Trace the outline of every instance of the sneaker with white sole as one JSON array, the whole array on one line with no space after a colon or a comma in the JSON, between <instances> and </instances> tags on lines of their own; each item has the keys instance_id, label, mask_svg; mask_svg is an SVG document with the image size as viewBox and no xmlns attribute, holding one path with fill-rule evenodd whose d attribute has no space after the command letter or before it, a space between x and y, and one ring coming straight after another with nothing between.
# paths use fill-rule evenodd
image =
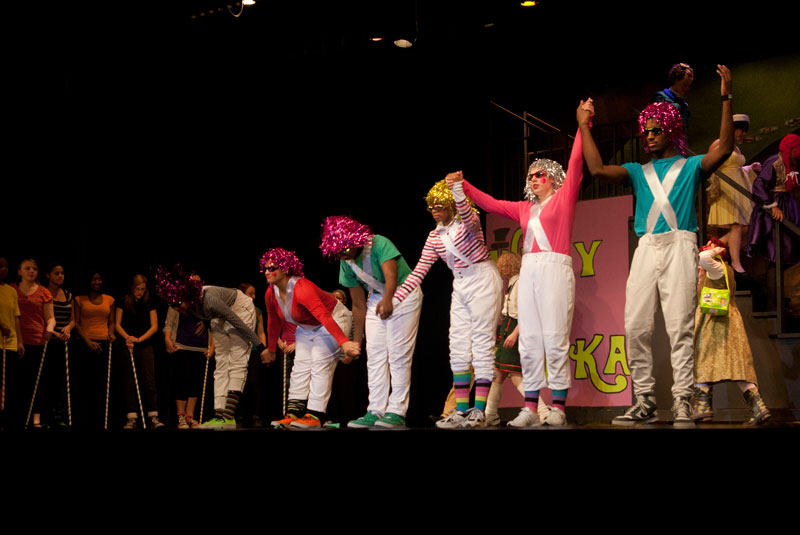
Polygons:
<instances>
[{"instance_id":1,"label":"sneaker with white sole","mask_svg":"<svg viewBox=\"0 0 800 535\"><path fill-rule=\"evenodd\" d=\"M508 426L521 428L528 427L532 427L540 425L540 419L538 414L527 407L523 407L515 418L507 423Z\"/></svg>"},{"instance_id":2,"label":"sneaker with white sole","mask_svg":"<svg viewBox=\"0 0 800 535\"><path fill-rule=\"evenodd\" d=\"M404 417L400 415L394 413L388 412L385 416L379 419L375 423L375 427L392 428L406 428L406 422Z\"/></svg>"},{"instance_id":3,"label":"sneaker with white sole","mask_svg":"<svg viewBox=\"0 0 800 535\"><path fill-rule=\"evenodd\" d=\"M545 424L549 426L567 426L567 421L565 413L559 408L554 406L550 408L549 413L547 417L544 421Z\"/></svg>"},{"instance_id":4,"label":"sneaker with white sole","mask_svg":"<svg viewBox=\"0 0 800 535\"><path fill-rule=\"evenodd\" d=\"M672 409L673 417L673 428L691 428L695 427L695 422L692 416L692 406L689 396L675 397Z\"/></svg>"},{"instance_id":5,"label":"sneaker with white sole","mask_svg":"<svg viewBox=\"0 0 800 535\"><path fill-rule=\"evenodd\" d=\"M437 428L447 429L460 428L466 419L465 414L455 409L453 409L447 416L439 420L435 424Z\"/></svg>"},{"instance_id":6,"label":"sneaker with white sole","mask_svg":"<svg viewBox=\"0 0 800 535\"><path fill-rule=\"evenodd\" d=\"M658 418L656 411L656 404L654 396L649 394L644 394L636 396L636 403L632 406L622 415L616 417L611 421L612 425L625 426L630 427L639 424L655 422Z\"/></svg>"},{"instance_id":7,"label":"sneaker with white sole","mask_svg":"<svg viewBox=\"0 0 800 535\"><path fill-rule=\"evenodd\" d=\"M189 429L189 424L187 423L185 415L182 414L177 417L178 418L177 429Z\"/></svg>"},{"instance_id":8,"label":"sneaker with white sole","mask_svg":"<svg viewBox=\"0 0 800 535\"><path fill-rule=\"evenodd\" d=\"M368 411L365 415L357 419L348 422L347 427L350 428L361 429L374 427L376 423L381 417L372 412Z\"/></svg>"},{"instance_id":9,"label":"sneaker with white sole","mask_svg":"<svg viewBox=\"0 0 800 535\"><path fill-rule=\"evenodd\" d=\"M498 413L489 413L485 413L486 423L487 426L497 426L502 423Z\"/></svg>"},{"instance_id":10,"label":"sneaker with white sole","mask_svg":"<svg viewBox=\"0 0 800 535\"><path fill-rule=\"evenodd\" d=\"M473 407L466 412L466 417L461 426L465 428L486 427L486 419L484 411Z\"/></svg>"}]
</instances>

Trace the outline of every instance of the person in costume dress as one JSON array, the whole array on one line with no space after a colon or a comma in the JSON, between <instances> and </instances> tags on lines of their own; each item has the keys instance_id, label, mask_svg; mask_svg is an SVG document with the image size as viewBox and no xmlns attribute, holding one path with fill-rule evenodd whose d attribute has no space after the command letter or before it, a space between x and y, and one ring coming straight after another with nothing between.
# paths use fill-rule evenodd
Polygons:
<instances>
[{"instance_id":1,"label":"person in costume dress","mask_svg":"<svg viewBox=\"0 0 800 535\"><path fill-rule=\"evenodd\" d=\"M699 306L696 312L694 373L697 390L695 397L693 419L700 421L709 421L713 419L712 398L712 386L719 383L733 381L738 385L750 410L749 425L757 425L766 422L771 416L760 394L750 346L742 318L735 299L736 285L732 267L727 263L727 245L718 240L711 240L704 246L699 258L701 276L697 289L699 293L703 288L730 289L730 298L727 313L723 315L702 314Z\"/></svg>"},{"instance_id":2,"label":"person in costume dress","mask_svg":"<svg viewBox=\"0 0 800 535\"><path fill-rule=\"evenodd\" d=\"M159 297L182 314L189 314L196 319L210 322L211 334L214 338L216 367L214 373L214 417L201 425L205 429L236 429L235 413L246 381L248 360L253 345L263 359L270 354L256 333L256 314L253 300L238 289L206 285L177 265L170 269L159 266L156 277Z\"/></svg>"},{"instance_id":3,"label":"person in costume dress","mask_svg":"<svg viewBox=\"0 0 800 535\"><path fill-rule=\"evenodd\" d=\"M797 182L797 173L800 168L800 137L796 134L788 134L781 142L779 148L780 152L772 156L762 163L761 170L752 187L753 200L756 205L753 209L747 238L746 249L748 256L759 254L768 258L771 262L775 262L775 248L773 226L773 220L781 221L785 218L800 226L800 211L788 187ZM796 264L800 259L800 239L792 232L787 230L782 233L782 261L787 264Z\"/></svg>"},{"instance_id":4,"label":"person in costume dress","mask_svg":"<svg viewBox=\"0 0 800 535\"><path fill-rule=\"evenodd\" d=\"M498 345L495 354L495 377L488 394L486 413L487 425L500 425L500 418L498 412L498 406L502 396L504 382L508 377L524 399L525 393L522 378L522 370L518 348L519 327L518 322L518 313L519 277L522 261L521 256L515 252L507 251L500 255L497 261L498 270L502 278L507 281L507 288L504 296L497 341ZM549 408L540 397L537 411L542 422L549 416Z\"/></svg>"},{"instance_id":5,"label":"person in costume dress","mask_svg":"<svg viewBox=\"0 0 800 535\"><path fill-rule=\"evenodd\" d=\"M486 400L494 375L494 352L495 330L502 300L502 280L494 262L490 260L479 218L458 182L451 191L445 179L436 183L425 198L436 225L427 237L419 262L394 294L398 306L413 294L437 259L441 258L451 270L454 277L451 301L449 338L450 360L457 407L446 417L436 422L438 428L471 427L486 426L485 415ZM469 408L471 367L474 371L475 385L475 400L473 408Z\"/></svg>"},{"instance_id":6,"label":"person in costume dress","mask_svg":"<svg viewBox=\"0 0 800 535\"><path fill-rule=\"evenodd\" d=\"M269 284L265 296L267 315L267 355L261 358L266 362L274 361L281 331L285 323L293 323L297 325L295 333L295 357L290 379L289 396L291 406L300 406L304 400L307 413L301 415L290 413L282 420L276 421L275 425L305 428L321 428L331 392L333 374L337 364L340 347L350 358L360 355L360 345L348 339L334 317L344 317L336 309L346 307L331 294L321 289L303 276L303 265L294 253L280 248L273 248L264 253L261 260L261 267Z\"/></svg>"},{"instance_id":7,"label":"person in costume dress","mask_svg":"<svg viewBox=\"0 0 800 535\"><path fill-rule=\"evenodd\" d=\"M710 180L709 191L710 204L708 222L709 226L727 230L719 239L728 244L731 261L731 266L738 274L745 271L741 263L742 236L747 230L749 224L752 207L750 200L731 186L714 175ZM717 170L732 179L738 184L749 191L755 175L760 169L760 164L756 163L751 166L745 166L746 159L737 146L733 153ZM734 135L737 144L741 144L748 129L750 120L748 116L743 114L737 114L733 116L734 122Z\"/></svg>"},{"instance_id":8,"label":"person in costume dress","mask_svg":"<svg viewBox=\"0 0 800 535\"><path fill-rule=\"evenodd\" d=\"M565 407L568 390L571 384L568 351L574 304L575 282L570 253L572 228L579 189L582 178L582 152L581 131L577 132L572 149L567 172L556 161L539 158L530 164L523 202L500 201L481 191L465 180L460 172L451 176L453 186L462 185L465 193L482 209L517 221L522 228L524 247L519 285L519 349L525 395L525 407L509 425L520 427L532 426L541 423L560 426L566 425ZM553 394L553 406L544 422L540 422L538 414L539 395L541 388L550 388Z\"/></svg>"},{"instance_id":9,"label":"person in costume dress","mask_svg":"<svg viewBox=\"0 0 800 535\"><path fill-rule=\"evenodd\" d=\"M339 260L339 283L348 289L353 303L354 341L360 345L366 334L367 366L369 401L365 415L348 423L349 428L390 427L404 427L409 400L412 361L418 328L422 301L422 291L418 286L400 303L393 299L398 284L403 284L412 270L393 243L388 238L373 233L368 226L346 216L329 216L323 223L320 249L325 257Z\"/></svg>"},{"instance_id":10,"label":"person in costume dress","mask_svg":"<svg viewBox=\"0 0 800 535\"><path fill-rule=\"evenodd\" d=\"M707 154L685 158L687 149L681 116L671 104L660 102L650 104L639 114L639 124L646 151L652 156L648 164L605 165L593 140L589 123L590 112L578 109L578 120L583 140L584 158L592 175L597 178L614 182L630 182L636 198L634 230L640 238L631 265L626 287L625 322L627 353L636 400L633 406L612 421L614 425L630 426L657 420L653 369L652 338L657 306L661 307L670 344L673 375L672 410L675 427L693 427L691 399L693 392L694 315L697 305L696 285L698 256L696 230L695 197L700 181L709 177L731 154L734 144L730 69L718 64L722 105L719 142L712 144Z\"/></svg>"}]
</instances>

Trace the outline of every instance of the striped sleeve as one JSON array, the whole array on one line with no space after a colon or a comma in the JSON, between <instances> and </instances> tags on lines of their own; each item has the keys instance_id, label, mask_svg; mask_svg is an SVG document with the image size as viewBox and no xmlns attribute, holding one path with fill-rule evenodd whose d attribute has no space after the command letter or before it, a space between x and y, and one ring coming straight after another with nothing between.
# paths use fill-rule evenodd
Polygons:
<instances>
[{"instance_id":1,"label":"striped sleeve","mask_svg":"<svg viewBox=\"0 0 800 535\"><path fill-rule=\"evenodd\" d=\"M408 275L403 283L399 286L395 292L394 297L398 302L402 302L413 290L419 286L432 266L439 257L434 243L438 238L435 231L430 233L423 248L421 256L413 271Z\"/></svg>"}]
</instances>

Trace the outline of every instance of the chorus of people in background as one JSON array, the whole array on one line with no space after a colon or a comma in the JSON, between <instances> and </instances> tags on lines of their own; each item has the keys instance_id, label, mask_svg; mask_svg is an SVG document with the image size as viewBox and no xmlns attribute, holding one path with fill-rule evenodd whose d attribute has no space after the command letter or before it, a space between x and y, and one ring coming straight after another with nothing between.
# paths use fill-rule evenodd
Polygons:
<instances>
[{"instance_id":1,"label":"chorus of people in background","mask_svg":"<svg viewBox=\"0 0 800 535\"><path fill-rule=\"evenodd\" d=\"M439 258L453 273L448 339L454 404L434 425L442 429L483 427L502 424L499 409L504 379L509 378L525 402L509 427L565 426L571 376L568 353L576 287L570 255L571 234L584 163L594 178L631 184L636 199L634 229L639 238L626 285L625 327L635 403L611 423L628 427L657 421L651 338L657 306L665 317L673 376L672 420L677 428L713 420L713 386L730 381L739 385L749 410L748 425L760 425L772 417L759 389L750 346L735 298L736 278L745 274L744 257L758 255L775 262L774 221L800 222L800 212L791 194L800 166L800 136L791 133L781 141L778 154L749 166L737 143L742 143L750 125L750 116L732 113L732 74L725 65L717 65L722 103L719 136L703 155L687 157L688 93L696 73L682 62L671 69L668 84L639 115L640 132L650 163L605 164L592 136L593 100L581 101L575 113L578 127L566 170L556 161L538 158L529 165L522 201L500 201L477 189L459 170L434 183L424 198L434 223L413 270L391 241L350 216L330 216L323 221L320 249L325 258L338 262L340 287L328 293L304 277L303 264L293 251L272 247L260 259L267 286L264 311L255 307L256 287L246 282L235 288L206 285L197 274L178 265L156 269L153 286L144 274L133 275L127 292L119 301L104 292L103 275L92 269L77 296L67 290L65 265L53 262L43 274L32 257L18 262L16 283L7 284L10 268L6 258L0 257L0 345L3 355L0 407L4 429L53 427L163 429L159 408L155 343L159 321L155 294L167 306L163 329L177 429L236 429L238 407L246 390L252 427L263 427L262 374L280 353L292 362L281 419L272 422L273 427L318 428L325 425L335 369L360 357L366 341L368 402L363 416L346 422L348 428L405 428L409 404L412 363L421 313L423 279ZM522 230L521 254L506 252L492 262L477 208L518 221ZM710 179L708 226L716 234L698 255L694 203L699 184L717 172L734 181ZM713 290L728 291L723 314L706 314L705 296ZM800 257L796 235L784 232L781 261L795 264ZM120 385L125 424L114 421L115 385ZM552 390L552 407L540 400L543 387ZM206 390L214 407L204 416ZM752 190L752 204L743 192Z\"/></svg>"}]
</instances>

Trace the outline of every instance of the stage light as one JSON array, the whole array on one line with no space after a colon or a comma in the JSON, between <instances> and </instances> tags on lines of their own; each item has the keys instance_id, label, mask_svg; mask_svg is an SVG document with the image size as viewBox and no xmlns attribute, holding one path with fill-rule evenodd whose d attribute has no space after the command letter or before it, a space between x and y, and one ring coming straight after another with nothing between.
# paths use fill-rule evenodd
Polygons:
<instances>
[{"instance_id":1,"label":"stage light","mask_svg":"<svg viewBox=\"0 0 800 535\"><path fill-rule=\"evenodd\" d=\"M519 4L523 7L532 7L538 5L538 2L534 0L527 0L522 2Z\"/></svg>"},{"instance_id":2,"label":"stage light","mask_svg":"<svg viewBox=\"0 0 800 535\"><path fill-rule=\"evenodd\" d=\"M402 39L395 40L394 43L397 47L404 48L409 48L413 46L413 43L405 39L400 38Z\"/></svg>"}]
</instances>

